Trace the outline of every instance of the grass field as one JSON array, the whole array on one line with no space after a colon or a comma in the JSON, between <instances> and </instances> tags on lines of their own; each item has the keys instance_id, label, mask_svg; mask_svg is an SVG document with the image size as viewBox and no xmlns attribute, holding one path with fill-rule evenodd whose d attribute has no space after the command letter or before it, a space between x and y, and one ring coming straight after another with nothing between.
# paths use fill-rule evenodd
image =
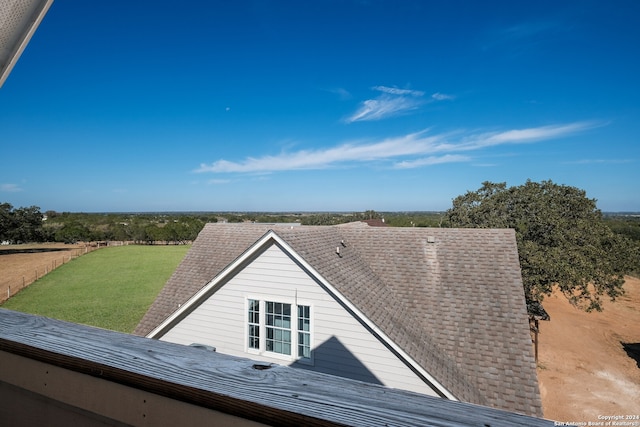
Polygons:
<instances>
[{"instance_id":1,"label":"grass field","mask_svg":"<svg viewBox=\"0 0 640 427\"><path fill-rule=\"evenodd\" d=\"M1 307L13 310L129 333L133 330L190 247L186 245L168 246L143 246L132 245L104 248L78 258L56 269L32 284L4 303Z\"/></svg>"}]
</instances>

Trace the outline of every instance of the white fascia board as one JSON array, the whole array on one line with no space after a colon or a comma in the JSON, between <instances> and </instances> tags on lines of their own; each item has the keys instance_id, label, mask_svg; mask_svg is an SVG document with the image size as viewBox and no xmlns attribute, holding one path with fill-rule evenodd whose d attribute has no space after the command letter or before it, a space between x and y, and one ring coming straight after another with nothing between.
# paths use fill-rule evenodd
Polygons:
<instances>
[{"instance_id":1,"label":"white fascia board","mask_svg":"<svg viewBox=\"0 0 640 427\"><path fill-rule=\"evenodd\" d=\"M443 396L450 400L457 401L459 400L427 371L382 331L366 316L308 263L285 241L272 230L269 231L233 262L228 266L210 282L194 295L184 304L163 322L148 334L147 338L155 338L178 318L188 311L214 288L225 281L227 276L252 257L266 244L272 240L307 271L312 275L314 279L321 283L330 294L346 307L362 322L391 348L408 364L425 379Z\"/></svg>"},{"instance_id":2,"label":"white fascia board","mask_svg":"<svg viewBox=\"0 0 640 427\"><path fill-rule=\"evenodd\" d=\"M234 271L245 262L257 253L275 234L270 230L235 260L226 267L207 284L192 296L188 301L183 304L158 326L145 336L149 338L158 338L163 335L162 332L176 320L181 317L184 313L190 311L194 304L199 303L201 299L207 295L217 286L225 281L227 276Z\"/></svg>"},{"instance_id":3,"label":"white fascia board","mask_svg":"<svg viewBox=\"0 0 640 427\"><path fill-rule=\"evenodd\" d=\"M428 381L438 392L449 400L458 401L458 399L428 372L382 331L366 316L341 293L327 281L309 264L301 257L282 239L278 235L271 231L273 239L291 256L306 270L317 280L337 299L346 307L361 321L370 329L383 340L385 344L392 348L400 357Z\"/></svg>"}]
</instances>

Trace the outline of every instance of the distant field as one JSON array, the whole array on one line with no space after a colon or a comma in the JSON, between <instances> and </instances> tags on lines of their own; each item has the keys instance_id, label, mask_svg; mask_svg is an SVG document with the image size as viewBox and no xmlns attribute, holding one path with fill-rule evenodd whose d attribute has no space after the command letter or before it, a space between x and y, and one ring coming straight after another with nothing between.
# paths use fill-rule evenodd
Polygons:
<instances>
[{"instance_id":1,"label":"distant field","mask_svg":"<svg viewBox=\"0 0 640 427\"><path fill-rule=\"evenodd\" d=\"M151 246L131 245L105 248L82 256L56 269L26 288L3 304L3 308L50 317L62 320L130 333L135 327L184 256L190 247L189 245Z\"/></svg>"}]
</instances>

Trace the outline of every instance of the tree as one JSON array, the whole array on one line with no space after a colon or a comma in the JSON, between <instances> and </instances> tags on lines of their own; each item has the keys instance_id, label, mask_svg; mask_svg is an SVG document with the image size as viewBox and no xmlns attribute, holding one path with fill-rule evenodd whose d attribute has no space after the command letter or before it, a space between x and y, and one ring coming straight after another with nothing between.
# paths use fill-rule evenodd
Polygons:
<instances>
[{"instance_id":1,"label":"tree","mask_svg":"<svg viewBox=\"0 0 640 427\"><path fill-rule=\"evenodd\" d=\"M0 241L8 241L10 232L14 227L13 206L8 203L0 203Z\"/></svg>"},{"instance_id":2,"label":"tree","mask_svg":"<svg viewBox=\"0 0 640 427\"><path fill-rule=\"evenodd\" d=\"M528 180L524 185L507 188L506 183L484 182L477 191L467 193L454 199L452 208L446 212L451 227L508 228L515 229L525 294L528 301L542 301L545 296L551 294L555 284L571 303L588 311L602 309L602 296L606 295L612 300L623 293L624 276L632 267L632 246L629 240L615 233L606 225L594 199L587 198L585 191L574 187L556 184L549 180L538 183Z\"/></svg>"},{"instance_id":3,"label":"tree","mask_svg":"<svg viewBox=\"0 0 640 427\"><path fill-rule=\"evenodd\" d=\"M76 244L79 241L91 241L91 233L89 229L83 224L79 221L70 221L72 222L65 223L65 225L56 231L54 235L56 241L60 242Z\"/></svg>"},{"instance_id":4,"label":"tree","mask_svg":"<svg viewBox=\"0 0 640 427\"><path fill-rule=\"evenodd\" d=\"M27 208L23 207L15 209L8 203L2 203L0 206L0 240L16 243L37 242L43 241L45 236L42 226L42 221L43 217L38 206L32 206Z\"/></svg>"}]
</instances>

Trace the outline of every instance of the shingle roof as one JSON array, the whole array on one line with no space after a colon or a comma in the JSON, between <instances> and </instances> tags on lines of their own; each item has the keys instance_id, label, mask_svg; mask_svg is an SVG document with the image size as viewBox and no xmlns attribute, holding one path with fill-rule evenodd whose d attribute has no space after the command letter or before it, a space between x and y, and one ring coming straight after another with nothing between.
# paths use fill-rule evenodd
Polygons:
<instances>
[{"instance_id":1,"label":"shingle roof","mask_svg":"<svg viewBox=\"0 0 640 427\"><path fill-rule=\"evenodd\" d=\"M343 226L313 226L285 227L257 224L208 224L199 235L188 254L163 289L136 329L135 334L145 335L149 333L271 229L381 330L460 400L540 417L542 412L514 231L503 229L465 229L373 227L360 223ZM335 253L337 245L341 247L340 258Z\"/></svg>"}]
</instances>

